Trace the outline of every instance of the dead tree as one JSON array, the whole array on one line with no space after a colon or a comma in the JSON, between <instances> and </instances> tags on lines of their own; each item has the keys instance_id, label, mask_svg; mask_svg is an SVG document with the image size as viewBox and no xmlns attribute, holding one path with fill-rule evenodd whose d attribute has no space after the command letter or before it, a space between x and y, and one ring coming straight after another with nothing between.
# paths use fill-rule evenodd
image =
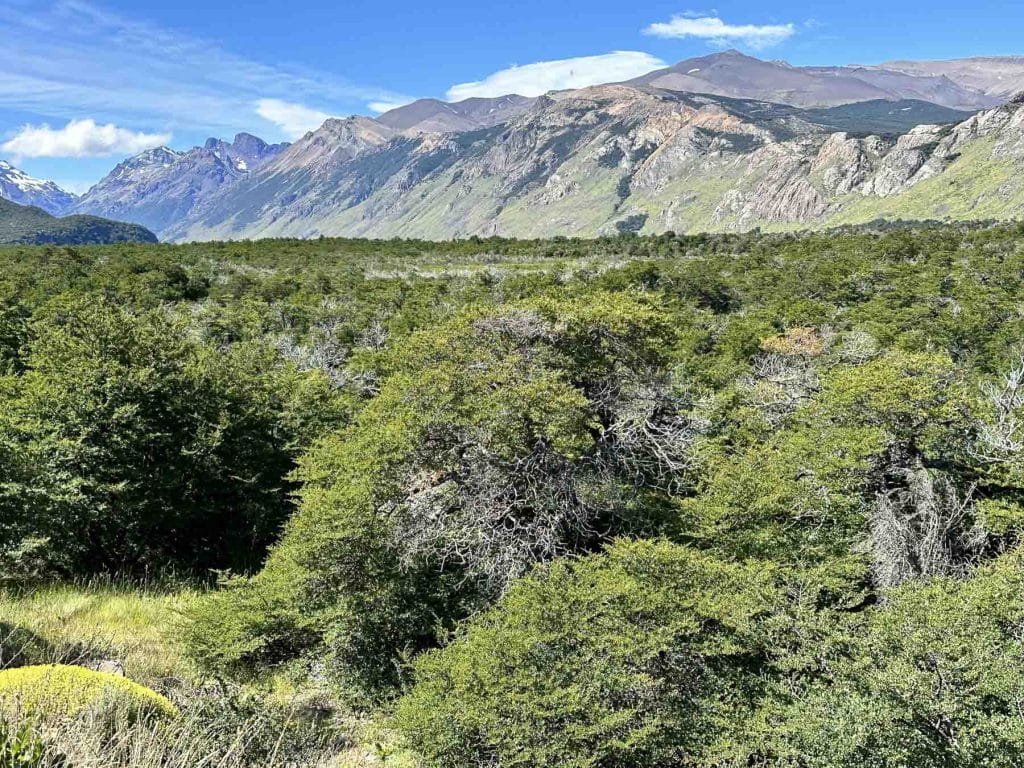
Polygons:
<instances>
[{"instance_id":1,"label":"dead tree","mask_svg":"<svg viewBox=\"0 0 1024 768\"><path fill-rule=\"evenodd\" d=\"M976 562L986 542L986 535L973 518L973 486L961 491L948 474L924 467L919 457L914 456L908 465L893 467L887 474L887 486L879 490L871 507L869 527L870 531L873 581L880 588L894 587L913 579L962 575Z\"/></svg>"},{"instance_id":2,"label":"dead tree","mask_svg":"<svg viewBox=\"0 0 1024 768\"><path fill-rule=\"evenodd\" d=\"M816 366L816 360L826 352L833 341L834 335L830 329L794 328L781 335L763 339L761 352L753 359L753 373L740 381L741 389L745 391L748 402L760 413L771 426L777 426L804 404L819 390L821 385Z\"/></svg>"},{"instance_id":3,"label":"dead tree","mask_svg":"<svg viewBox=\"0 0 1024 768\"><path fill-rule=\"evenodd\" d=\"M1019 456L1024 448L1024 425L1020 418L1021 409L1024 405L1024 354L1021 354L1015 367L1005 373L1000 381L987 383L982 389L982 395L991 412L990 418L977 423L977 438L974 450L975 457L989 463L1007 463Z\"/></svg>"}]
</instances>

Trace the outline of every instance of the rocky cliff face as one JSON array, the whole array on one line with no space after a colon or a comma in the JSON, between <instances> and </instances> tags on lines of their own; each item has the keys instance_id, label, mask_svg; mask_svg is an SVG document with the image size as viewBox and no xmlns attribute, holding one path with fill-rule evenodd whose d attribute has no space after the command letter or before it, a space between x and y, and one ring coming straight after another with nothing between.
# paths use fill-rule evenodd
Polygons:
<instances>
[{"instance_id":1,"label":"rocky cliff face","mask_svg":"<svg viewBox=\"0 0 1024 768\"><path fill-rule=\"evenodd\" d=\"M211 138L205 145L186 152L180 152L164 147L148 150L119 164L115 169L74 203L70 212L90 214L139 224L158 233L188 217L194 207L229 184L244 177L280 153L287 145L269 145L256 137L242 133L231 143Z\"/></svg>"},{"instance_id":2,"label":"rocky cliff face","mask_svg":"<svg viewBox=\"0 0 1024 768\"><path fill-rule=\"evenodd\" d=\"M163 231L166 236L183 239L314 235L444 237L499 234L512 236L746 229L757 226L782 229L870 220L877 217L931 218L1015 215L1024 197L1016 178L1024 153L1024 106L1013 103L975 115L955 125L921 125L899 134L872 135L872 112L859 127L856 113L842 112L848 130L836 131L830 110L808 110L757 101L667 91L644 86L612 85L552 94L536 99L526 111L504 124L460 133L409 135L364 117L330 121L260 168L195 205L183 221Z\"/></svg>"},{"instance_id":3,"label":"rocky cliff face","mask_svg":"<svg viewBox=\"0 0 1024 768\"><path fill-rule=\"evenodd\" d=\"M71 208L76 198L53 182L34 178L4 161L0 161L0 198L22 205L35 206L51 214L58 215Z\"/></svg>"}]
</instances>

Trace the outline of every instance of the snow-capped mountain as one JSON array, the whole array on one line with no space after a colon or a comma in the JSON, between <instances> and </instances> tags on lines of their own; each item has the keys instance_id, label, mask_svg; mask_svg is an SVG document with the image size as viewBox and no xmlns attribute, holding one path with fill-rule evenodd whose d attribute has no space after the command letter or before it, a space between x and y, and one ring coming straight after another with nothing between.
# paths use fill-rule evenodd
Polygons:
<instances>
[{"instance_id":1,"label":"snow-capped mountain","mask_svg":"<svg viewBox=\"0 0 1024 768\"><path fill-rule=\"evenodd\" d=\"M74 203L76 198L53 182L34 178L7 162L0 160L0 197L22 205L36 206L51 214L59 215L68 210Z\"/></svg>"}]
</instances>

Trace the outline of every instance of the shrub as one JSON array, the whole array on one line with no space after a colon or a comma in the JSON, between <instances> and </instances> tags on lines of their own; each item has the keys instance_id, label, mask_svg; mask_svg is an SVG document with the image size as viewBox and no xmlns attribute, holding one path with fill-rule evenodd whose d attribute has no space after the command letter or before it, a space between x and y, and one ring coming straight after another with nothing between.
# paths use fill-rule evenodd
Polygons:
<instances>
[{"instance_id":1,"label":"shrub","mask_svg":"<svg viewBox=\"0 0 1024 768\"><path fill-rule=\"evenodd\" d=\"M257 566L291 509L288 477L298 453L336 414L326 380L316 374L301 374L279 361L267 345L238 344L220 351L198 344L185 321L161 312L139 312L113 305L80 300L33 324L35 337L26 352L24 374L0 381L0 555L23 550L26 542L37 542L30 562L7 566L19 573L41 558L53 570L74 574L108 571L143 571L168 567L248 569Z\"/></svg>"},{"instance_id":2,"label":"shrub","mask_svg":"<svg viewBox=\"0 0 1024 768\"><path fill-rule=\"evenodd\" d=\"M725 747L731 731L749 719L757 700L760 622L775 602L770 568L730 565L673 543L619 541L599 555L556 562L519 582L494 608L467 624L447 647L423 655L415 664L415 685L398 705L396 722L430 766L516 765L525 768L618 768L717 764L712 757Z\"/></svg>"},{"instance_id":3,"label":"shrub","mask_svg":"<svg viewBox=\"0 0 1024 768\"><path fill-rule=\"evenodd\" d=\"M782 725L768 732L778 754L799 755L800 765L828 768L915 766L922 768L1018 768L1024 747L1020 702L1024 700L1024 645L1020 629L1024 622L1024 552L1012 552L964 580L948 578L909 583L888 593L888 604L865 612L861 626L845 638L843 654L826 659L824 678L797 698Z\"/></svg>"},{"instance_id":4,"label":"shrub","mask_svg":"<svg viewBox=\"0 0 1024 768\"><path fill-rule=\"evenodd\" d=\"M442 326L417 332L388 358L380 389L347 430L319 441L300 463L301 505L261 573L197 607L191 646L198 659L222 668L259 668L318 645L353 686L376 693L395 685L404 657L435 646L438 627L447 628L501 593L536 562L597 549L610 536L661 533L667 485L682 481L697 428L687 411L689 405L660 374L672 335L664 313L640 296L598 294L585 301L539 301L500 311L469 310Z\"/></svg>"},{"instance_id":5,"label":"shrub","mask_svg":"<svg viewBox=\"0 0 1024 768\"><path fill-rule=\"evenodd\" d=\"M176 707L165 697L150 689L119 676L67 665L41 665L0 671L0 704L4 709L15 708L47 718L74 717L94 707L111 706L123 711L131 718L152 716L159 717L175 717L178 712Z\"/></svg>"}]
</instances>

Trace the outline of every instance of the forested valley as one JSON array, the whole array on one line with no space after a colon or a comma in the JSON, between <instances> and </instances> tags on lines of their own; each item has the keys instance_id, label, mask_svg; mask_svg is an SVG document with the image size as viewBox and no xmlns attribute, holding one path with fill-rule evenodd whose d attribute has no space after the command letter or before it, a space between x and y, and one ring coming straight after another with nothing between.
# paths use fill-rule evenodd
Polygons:
<instances>
[{"instance_id":1,"label":"forested valley","mask_svg":"<svg viewBox=\"0 0 1024 768\"><path fill-rule=\"evenodd\" d=\"M19 246L0 250L0 765L34 768L308 766L414 768L946 768L1018 768L1024 759L1024 224L920 225L795 234L616 236L593 240L264 240L183 245Z\"/></svg>"}]
</instances>

